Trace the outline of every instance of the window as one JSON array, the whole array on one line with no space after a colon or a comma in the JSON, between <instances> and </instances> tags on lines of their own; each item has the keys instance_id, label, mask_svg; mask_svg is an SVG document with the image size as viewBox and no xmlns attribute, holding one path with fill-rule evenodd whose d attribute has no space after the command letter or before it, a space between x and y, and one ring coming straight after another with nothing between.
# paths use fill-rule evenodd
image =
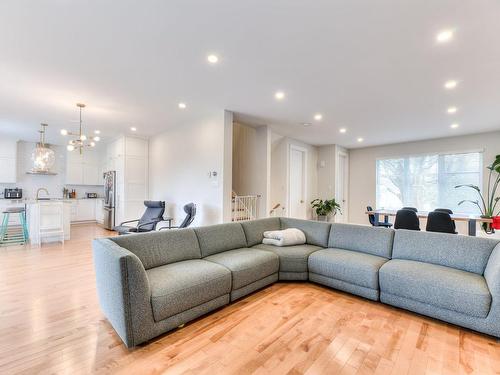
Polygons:
<instances>
[{"instance_id":1,"label":"window","mask_svg":"<svg viewBox=\"0 0 500 375\"><path fill-rule=\"evenodd\" d=\"M377 160L376 170L377 176L377 208L392 209L398 209L404 206L412 206L424 211L430 211L436 208L448 208L456 212L475 214L480 212L474 204L465 203L459 206L458 203L462 200L469 199L474 201L478 199L476 192L467 188L455 189L455 185L466 184L473 184L482 187L482 153L478 152L471 153L439 154L409 156L391 159L385 159Z\"/></svg>"}]
</instances>

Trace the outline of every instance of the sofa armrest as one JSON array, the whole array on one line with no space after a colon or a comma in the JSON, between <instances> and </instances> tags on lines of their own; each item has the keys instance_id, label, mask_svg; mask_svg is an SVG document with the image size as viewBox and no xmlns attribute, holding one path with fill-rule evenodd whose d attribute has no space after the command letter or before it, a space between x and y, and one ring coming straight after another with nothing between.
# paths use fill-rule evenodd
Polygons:
<instances>
[{"instance_id":1,"label":"sofa armrest","mask_svg":"<svg viewBox=\"0 0 500 375\"><path fill-rule=\"evenodd\" d=\"M493 250L490 256L487 264L485 269L484 276L493 299L500 299L500 242Z\"/></svg>"},{"instance_id":2,"label":"sofa armrest","mask_svg":"<svg viewBox=\"0 0 500 375\"><path fill-rule=\"evenodd\" d=\"M102 310L127 347L135 347L135 334L139 327L134 327L140 319L140 311L145 306L137 306L137 296L150 298L151 294L148 278L143 265L137 256L131 252L119 246L109 239L95 239L92 244L98 296L100 305Z\"/></svg>"}]
</instances>

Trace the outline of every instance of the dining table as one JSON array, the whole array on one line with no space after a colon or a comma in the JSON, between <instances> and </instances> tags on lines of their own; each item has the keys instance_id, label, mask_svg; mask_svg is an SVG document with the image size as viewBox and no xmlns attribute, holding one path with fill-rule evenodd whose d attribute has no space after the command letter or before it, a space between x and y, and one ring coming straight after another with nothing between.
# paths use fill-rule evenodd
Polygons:
<instances>
[{"instance_id":1,"label":"dining table","mask_svg":"<svg viewBox=\"0 0 500 375\"><path fill-rule=\"evenodd\" d=\"M450 215L451 219L455 221L468 223L468 236L476 236L477 227L477 223L492 223L494 219L490 218L481 217L480 215L467 214L459 213L455 213ZM387 222L389 217L395 217L397 213L397 210L377 209L372 211L366 211L365 214L374 216L375 222L374 226L378 226L380 217L383 216ZM423 219L427 219L429 212L427 211L417 211L417 217Z\"/></svg>"}]
</instances>

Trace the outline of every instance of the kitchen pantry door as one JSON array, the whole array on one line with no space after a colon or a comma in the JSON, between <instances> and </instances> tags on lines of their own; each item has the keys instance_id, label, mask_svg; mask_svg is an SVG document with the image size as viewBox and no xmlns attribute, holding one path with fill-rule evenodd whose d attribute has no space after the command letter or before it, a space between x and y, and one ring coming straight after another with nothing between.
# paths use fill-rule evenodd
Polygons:
<instances>
[{"instance_id":1,"label":"kitchen pantry door","mask_svg":"<svg viewBox=\"0 0 500 375\"><path fill-rule=\"evenodd\" d=\"M306 170L307 150L296 146L291 145L289 152L289 213L289 217L304 219L307 219L306 193Z\"/></svg>"}]
</instances>

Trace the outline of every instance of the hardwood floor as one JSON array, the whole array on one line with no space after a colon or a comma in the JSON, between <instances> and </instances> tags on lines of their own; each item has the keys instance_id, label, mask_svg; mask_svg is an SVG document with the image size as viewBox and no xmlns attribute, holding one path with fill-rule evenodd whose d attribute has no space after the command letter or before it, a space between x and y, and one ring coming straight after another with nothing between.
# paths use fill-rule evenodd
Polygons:
<instances>
[{"instance_id":1,"label":"hardwood floor","mask_svg":"<svg viewBox=\"0 0 500 375\"><path fill-rule=\"evenodd\" d=\"M493 338L367 300L308 283L278 283L131 351L127 350L99 310L96 294L90 242L92 238L111 234L93 225L72 227L72 240L63 244L45 245L41 248L0 248L0 374L78 374L101 373L140 374L369 374L500 374L500 343Z\"/></svg>"}]
</instances>

